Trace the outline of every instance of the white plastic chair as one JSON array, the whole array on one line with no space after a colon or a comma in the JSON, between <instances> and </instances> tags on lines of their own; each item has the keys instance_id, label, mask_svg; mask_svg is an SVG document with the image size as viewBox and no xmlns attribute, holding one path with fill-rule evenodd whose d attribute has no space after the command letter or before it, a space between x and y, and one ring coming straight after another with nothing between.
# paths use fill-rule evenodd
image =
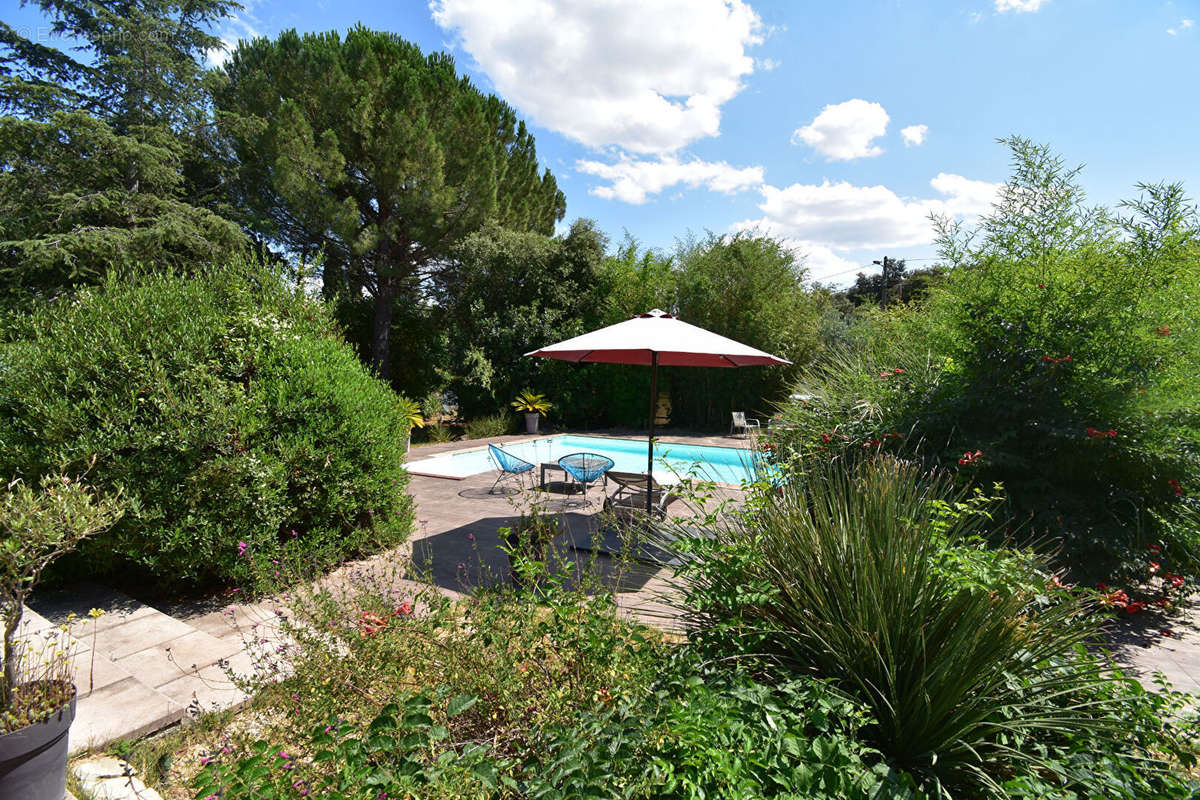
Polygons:
<instances>
[{"instance_id":1,"label":"white plastic chair","mask_svg":"<svg viewBox=\"0 0 1200 800\"><path fill-rule=\"evenodd\" d=\"M733 435L736 431L741 430L745 436L749 436L751 430L759 431L761 427L760 422L757 418L750 418L746 417L745 412L731 412L732 420L731 422L730 435Z\"/></svg>"}]
</instances>

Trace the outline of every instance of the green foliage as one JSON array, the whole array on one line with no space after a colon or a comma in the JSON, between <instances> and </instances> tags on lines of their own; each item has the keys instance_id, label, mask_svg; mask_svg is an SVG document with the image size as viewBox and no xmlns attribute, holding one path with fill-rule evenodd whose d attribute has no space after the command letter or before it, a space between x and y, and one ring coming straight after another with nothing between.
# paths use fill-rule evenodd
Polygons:
<instances>
[{"instance_id":1,"label":"green foliage","mask_svg":"<svg viewBox=\"0 0 1200 800\"><path fill-rule=\"evenodd\" d=\"M247 243L238 226L205 207L187 178L187 164L204 148L195 134L203 114L200 56L221 43L208 29L236 5L225 0L143 2L134 11L125 4L47 0L39 3L54 39L77 44L82 56L34 42L0 22L0 101L6 114L0 122L0 294L21 298L31 293L52 293L75 284L99 282L107 269L143 263L165 269L192 270L226 259Z\"/></svg>"},{"instance_id":2,"label":"green foliage","mask_svg":"<svg viewBox=\"0 0 1200 800\"><path fill-rule=\"evenodd\" d=\"M794 253L777 240L761 234L744 233L733 236L709 235L703 239L687 238L669 255L641 250L631 238L605 263L600 276L602 323L612 324L657 307L677 314L684 320L803 365L810 360L816 348L823 297L802 285L806 273ZM728 425L730 411L764 409L779 399L793 372L787 368L728 370L665 368L660 371L660 386L671 394L672 424L706 430ZM609 424L645 424L650 378L646 371L622 366L596 365L587 367Z\"/></svg>"},{"instance_id":3,"label":"green foliage","mask_svg":"<svg viewBox=\"0 0 1200 800\"><path fill-rule=\"evenodd\" d=\"M0 355L3 388L0 392L0 464L5 472L32 481L57 471L80 472L96 458L90 479L100 492L124 491L130 503L126 516L105 535L84 545L79 564L93 576L149 576L158 588L248 579L255 563L265 564L286 551L326 564L403 540L411 527L411 502L405 494L404 447L409 427L393 392L366 374L338 335L323 307L264 271L233 269L208 272L198 279L147 275L109 279L103 287L39 307L12 322Z\"/></svg>"},{"instance_id":4,"label":"green foliage","mask_svg":"<svg viewBox=\"0 0 1200 800\"><path fill-rule=\"evenodd\" d=\"M716 527L714 538L693 541L694 564L688 569L690 618L701 640L716 653L758 654L786 672L822 676L866 706L875 723L862 731L897 767L919 776L925 791L950 794L963 786L994 790L1010 769L1052 771L1062 731L1108 743L1105 752L1139 746L1118 723L1122 709L1099 688L1105 682L1122 680L1099 669L1081 648L1095 637L1098 618L1074 595L1050 591L1046 569L1030 554L1011 554L1001 559L983 550L987 497L952 499L946 479L922 477L918 468L884 455L857 461L812 461L801 484L790 484L760 500L750 517ZM1138 749L1138 759L1153 759L1150 753Z\"/></svg>"},{"instance_id":5,"label":"green foliage","mask_svg":"<svg viewBox=\"0 0 1200 800\"><path fill-rule=\"evenodd\" d=\"M828 358L803 378L796 390L812 397L785 412L793 432L779 432L780 450L793 453L861 446L899 432L921 444L917 452L928 464L956 471L962 481L1001 482L1007 488L1015 515L1031 518L1034 534L1062 538L1075 568L1105 577L1147 543L1158 539L1154 517L1196 491L1190 477L1200 473L1200 397L1194 377L1200 366L1200 327L1189 311L1200 297L1200 221L1177 185L1143 186L1143 197L1121 207L1127 214L1085 206L1076 175L1046 148L1018 139L1009 141L1015 169L995 209L974 232L943 222L941 252L949 267L919 312L908 309L870 315L861 326L857 351Z\"/></svg>"},{"instance_id":6,"label":"green foliage","mask_svg":"<svg viewBox=\"0 0 1200 800\"><path fill-rule=\"evenodd\" d=\"M470 440L493 438L511 433L514 427L514 418L506 412L499 412L492 415L481 417L467 421L464 426L463 438Z\"/></svg>"},{"instance_id":7,"label":"green foliage","mask_svg":"<svg viewBox=\"0 0 1200 800\"><path fill-rule=\"evenodd\" d=\"M370 360L380 374L387 376L392 318L399 298L420 299L423 278L450 255L453 247L490 219L513 229L550 233L566 206L550 171L539 174L533 138L510 107L494 95L485 95L456 73L452 57L440 52L424 56L418 47L396 35L357 26L344 35L283 33L274 41L263 38L241 43L224 68L224 81L213 91L222 131L238 162L235 203L247 210L247 224L301 256L322 252L327 294L335 287L355 298L366 291L375 301Z\"/></svg>"},{"instance_id":8,"label":"green foliage","mask_svg":"<svg viewBox=\"0 0 1200 800\"><path fill-rule=\"evenodd\" d=\"M456 250L453 262L438 278L439 303L447 310L446 325L450 339L451 389L457 397L461 414L472 416L505 405L519 390L532 385L552 385L559 410L580 420L582 408L593 411L587 377L571 365L544 359L525 358L523 354L538 346L580 334L595 324L596 274L604 254L605 238L589 221L576 221L565 235L550 238L535 232L518 232L491 225L466 238Z\"/></svg>"},{"instance_id":9,"label":"green foliage","mask_svg":"<svg viewBox=\"0 0 1200 800\"><path fill-rule=\"evenodd\" d=\"M14 694L18 687L22 650L15 642L25 602L40 580L45 569L58 559L74 550L85 540L110 527L123 514L120 499L99 498L84 484L61 475L46 475L37 492L17 479L7 486L0 498L0 610L3 618L4 669L0 687L0 729L11 730L24 726L10 723L14 718L22 722L36 721L46 709L13 708ZM51 652L47 657L53 659L58 652Z\"/></svg>"},{"instance_id":10,"label":"green foliage","mask_svg":"<svg viewBox=\"0 0 1200 800\"><path fill-rule=\"evenodd\" d=\"M548 412L553 405L546 399L545 395L533 393L531 390L525 389L509 404L519 412L544 414Z\"/></svg>"},{"instance_id":11,"label":"green foliage","mask_svg":"<svg viewBox=\"0 0 1200 800\"><path fill-rule=\"evenodd\" d=\"M423 795L436 791L439 797L478 797L499 785L495 766L486 758L487 747L468 742L459 752L445 747L449 732L445 724L438 724L434 715L448 721L468 710L476 699L459 694L446 700L444 692L437 696L410 693L385 706L364 730L335 716L314 728L310 740L313 770L306 763L297 770L298 757L261 739L253 744L250 756L228 765L219 761L211 763L194 784L200 798L206 794L234 800L242 798L262 800L291 799L299 794L362 800ZM430 757L442 751L442 757Z\"/></svg>"}]
</instances>

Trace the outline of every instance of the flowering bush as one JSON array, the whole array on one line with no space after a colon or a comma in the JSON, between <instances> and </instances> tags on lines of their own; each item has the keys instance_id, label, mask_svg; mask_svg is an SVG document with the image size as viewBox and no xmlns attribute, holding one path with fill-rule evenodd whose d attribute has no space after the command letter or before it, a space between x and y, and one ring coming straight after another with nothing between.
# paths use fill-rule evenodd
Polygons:
<instances>
[{"instance_id":1,"label":"flowering bush","mask_svg":"<svg viewBox=\"0 0 1200 800\"><path fill-rule=\"evenodd\" d=\"M1063 541L1074 567L1107 576L1162 531L1151 512L1170 517L1181 500L1200 491L1193 478L1200 472L1200 325L1191 310L1200 291L1200 220L1177 186L1144 186L1142 198L1123 205L1126 214L1085 206L1076 173L1045 149L1023 140L1011 140L1014 171L993 212L971 231L944 221L940 246L945 269L923 308L871 314L858 336L861 350L829 356L793 390L809 398L784 409L787 424L771 434L784 458L818 451L830 454L879 440L891 430L907 434L906 449L928 465L947 469L965 482L1004 483L1015 515L1032 518L1032 532ZM1172 536L1165 541L1177 559L1200 558L1200 549Z\"/></svg>"}]
</instances>

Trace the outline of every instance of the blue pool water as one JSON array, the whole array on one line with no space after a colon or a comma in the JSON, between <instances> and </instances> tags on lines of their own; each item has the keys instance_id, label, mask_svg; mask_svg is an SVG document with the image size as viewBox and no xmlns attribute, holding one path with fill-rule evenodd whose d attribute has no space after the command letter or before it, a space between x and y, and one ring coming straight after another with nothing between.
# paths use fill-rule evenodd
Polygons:
<instances>
[{"instance_id":1,"label":"blue pool water","mask_svg":"<svg viewBox=\"0 0 1200 800\"><path fill-rule=\"evenodd\" d=\"M752 456L749 450L741 448L681 444L658 442L655 448L654 474L659 483L670 484L687 477L737 485L753 479ZM556 461L563 456L579 452L595 452L613 459L616 471L645 473L647 464L647 444L645 440L569 435L545 437L523 442L503 444L504 450L536 465ZM443 454L411 462L407 465L410 472L438 477L460 478L498 469L490 458L487 447Z\"/></svg>"}]
</instances>

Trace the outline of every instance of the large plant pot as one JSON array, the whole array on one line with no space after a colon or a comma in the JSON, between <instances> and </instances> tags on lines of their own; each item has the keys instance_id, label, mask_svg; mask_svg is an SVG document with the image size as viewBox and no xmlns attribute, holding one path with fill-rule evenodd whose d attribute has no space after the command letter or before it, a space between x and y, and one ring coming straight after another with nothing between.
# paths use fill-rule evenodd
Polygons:
<instances>
[{"instance_id":1,"label":"large plant pot","mask_svg":"<svg viewBox=\"0 0 1200 800\"><path fill-rule=\"evenodd\" d=\"M530 434L537 434L539 427L540 414L537 412L527 412L524 414L526 427L526 432Z\"/></svg>"},{"instance_id":2,"label":"large plant pot","mask_svg":"<svg viewBox=\"0 0 1200 800\"><path fill-rule=\"evenodd\" d=\"M0 800L62 800L66 793L66 775L68 755L68 735L76 710L76 696L72 694L71 700L43 722L0 736Z\"/></svg>"}]
</instances>

